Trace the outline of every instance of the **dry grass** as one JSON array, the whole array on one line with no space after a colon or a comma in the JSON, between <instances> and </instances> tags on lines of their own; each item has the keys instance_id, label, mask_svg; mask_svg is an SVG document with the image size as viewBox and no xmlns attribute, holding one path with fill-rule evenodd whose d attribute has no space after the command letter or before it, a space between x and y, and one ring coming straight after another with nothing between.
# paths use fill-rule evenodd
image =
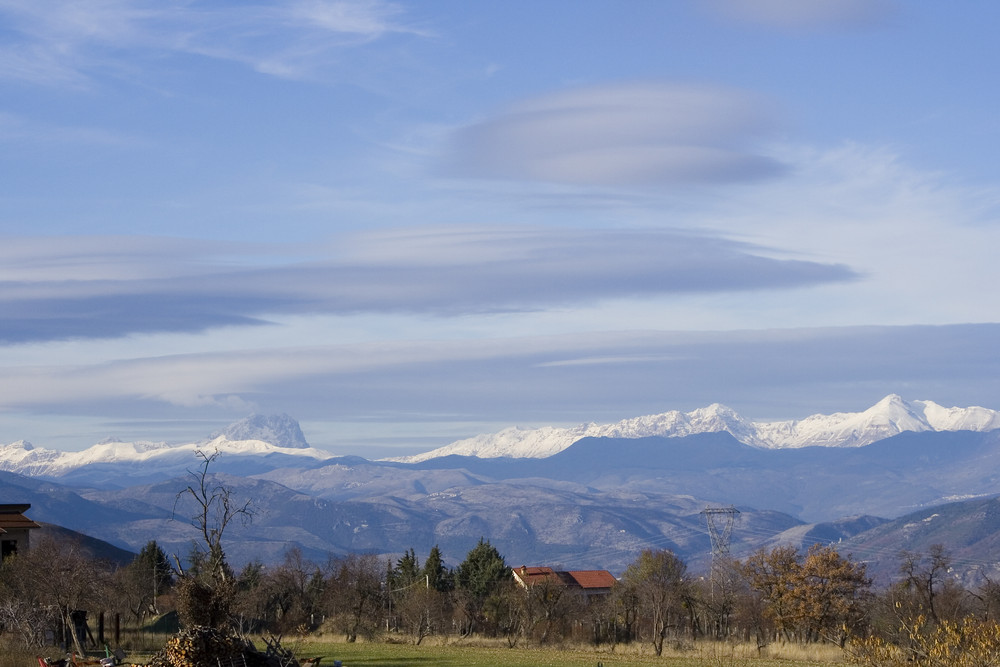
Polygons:
<instances>
[{"instance_id":1,"label":"dry grass","mask_svg":"<svg viewBox=\"0 0 1000 667\"><path fill-rule=\"evenodd\" d=\"M699 642L680 647L665 648L663 656L657 657L650 646L641 644L619 645L614 651L587 646L518 647L509 649L504 643L485 640L463 641L429 638L419 646L397 643L345 643L334 639L306 638L294 647L300 657L322 656L324 663L340 659L345 667L397 667L406 666L463 667L492 666L519 667L616 667L655 665L659 667L827 667L846 664L843 653L835 647L825 646L800 647L791 645L767 647L759 657L756 648L748 645L708 642Z\"/></svg>"},{"instance_id":2,"label":"dry grass","mask_svg":"<svg viewBox=\"0 0 1000 667\"><path fill-rule=\"evenodd\" d=\"M771 657L806 663L825 664L846 664L847 661L843 650L832 644L802 644L791 643L787 644L774 644L765 648L764 654Z\"/></svg>"},{"instance_id":3,"label":"dry grass","mask_svg":"<svg viewBox=\"0 0 1000 667\"><path fill-rule=\"evenodd\" d=\"M20 667L33 666L38 667L36 655L55 655L42 651L34 651L17 647L6 644L0 644L0 667Z\"/></svg>"},{"instance_id":4,"label":"dry grass","mask_svg":"<svg viewBox=\"0 0 1000 667\"><path fill-rule=\"evenodd\" d=\"M737 665L765 665L826 666L847 664L846 656L838 647L827 644L774 644L766 647L759 652L754 645L717 642L700 642L692 648L690 657L696 659L691 665L718 665L722 666Z\"/></svg>"}]
</instances>

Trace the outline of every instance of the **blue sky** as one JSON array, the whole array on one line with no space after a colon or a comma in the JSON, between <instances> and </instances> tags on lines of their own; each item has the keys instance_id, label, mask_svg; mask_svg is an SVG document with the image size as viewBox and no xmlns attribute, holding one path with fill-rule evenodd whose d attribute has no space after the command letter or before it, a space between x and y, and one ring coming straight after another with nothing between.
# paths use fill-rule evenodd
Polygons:
<instances>
[{"instance_id":1,"label":"blue sky","mask_svg":"<svg viewBox=\"0 0 1000 667\"><path fill-rule=\"evenodd\" d=\"M889 392L950 405L1000 407L999 298L1000 198L1000 89L994 84L1000 4L872 0L705 0L701 2L343 2L304 0L271 3L102 0L78 2L0 0L0 417L0 444L26 438L38 446L78 450L105 438L192 441L252 412L291 414L316 447L373 457L411 453L510 425L575 424L723 403L756 420L865 409Z\"/></svg>"}]
</instances>

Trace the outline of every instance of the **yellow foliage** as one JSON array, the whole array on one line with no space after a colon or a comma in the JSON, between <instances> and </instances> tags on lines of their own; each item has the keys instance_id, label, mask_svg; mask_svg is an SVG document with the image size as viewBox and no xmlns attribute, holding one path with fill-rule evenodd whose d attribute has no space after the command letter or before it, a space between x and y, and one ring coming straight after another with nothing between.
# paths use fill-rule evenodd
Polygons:
<instances>
[{"instance_id":1,"label":"yellow foliage","mask_svg":"<svg viewBox=\"0 0 1000 667\"><path fill-rule=\"evenodd\" d=\"M1000 664L1000 625L992 621L983 621L970 617L958 622L946 621L931 627L922 616L910 622L903 623L901 629L908 640L905 645L892 644L877 636L852 642L850 648L853 663L868 667L994 667Z\"/></svg>"}]
</instances>

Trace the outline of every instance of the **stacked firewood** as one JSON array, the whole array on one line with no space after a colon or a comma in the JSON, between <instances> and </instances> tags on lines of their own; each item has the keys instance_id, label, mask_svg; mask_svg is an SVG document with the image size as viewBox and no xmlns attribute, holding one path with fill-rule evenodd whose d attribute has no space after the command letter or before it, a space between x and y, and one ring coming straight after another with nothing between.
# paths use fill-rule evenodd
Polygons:
<instances>
[{"instance_id":1,"label":"stacked firewood","mask_svg":"<svg viewBox=\"0 0 1000 667\"><path fill-rule=\"evenodd\" d=\"M152 657L148 667L287 667L291 664L297 664L288 652L281 656L275 654L273 647L269 645L267 653L261 653L250 642L228 633L213 628L202 626L196 626L182 630L168 640L164 648Z\"/></svg>"}]
</instances>

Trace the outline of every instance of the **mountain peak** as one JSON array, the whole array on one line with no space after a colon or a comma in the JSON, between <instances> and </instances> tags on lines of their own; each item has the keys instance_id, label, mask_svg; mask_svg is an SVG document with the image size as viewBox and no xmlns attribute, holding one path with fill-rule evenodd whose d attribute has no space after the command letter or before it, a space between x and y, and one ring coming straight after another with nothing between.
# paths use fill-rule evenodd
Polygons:
<instances>
[{"instance_id":1,"label":"mountain peak","mask_svg":"<svg viewBox=\"0 0 1000 667\"><path fill-rule=\"evenodd\" d=\"M900 409L908 410L913 406L897 394L891 393L880 400L867 411L882 411Z\"/></svg>"},{"instance_id":2,"label":"mountain peak","mask_svg":"<svg viewBox=\"0 0 1000 667\"><path fill-rule=\"evenodd\" d=\"M278 447L304 449L310 447L303 434L297 421L286 414L276 415L267 415L254 414L228 426L220 433L214 434L212 438L222 436L231 441L259 440Z\"/></svg>"},{"instance_id":3,"label":"mountain peak","mask_svg":"<svg viewBox=\"0 0 1000 667\"><path fill-rule=\"evenodd\" d=\"M6 449L11 451L16 450L28 452L33 451L35 448L33 444L27 441L22 439L8 445L0 447L0 449Z\"/></svg>"}]
</instances>

